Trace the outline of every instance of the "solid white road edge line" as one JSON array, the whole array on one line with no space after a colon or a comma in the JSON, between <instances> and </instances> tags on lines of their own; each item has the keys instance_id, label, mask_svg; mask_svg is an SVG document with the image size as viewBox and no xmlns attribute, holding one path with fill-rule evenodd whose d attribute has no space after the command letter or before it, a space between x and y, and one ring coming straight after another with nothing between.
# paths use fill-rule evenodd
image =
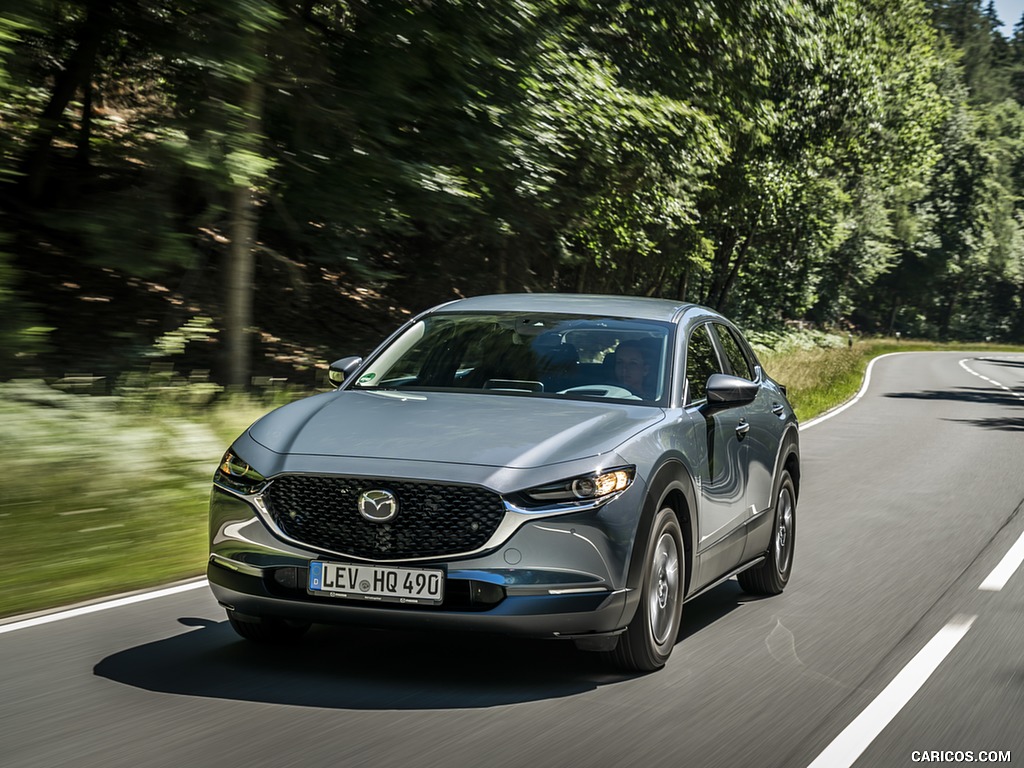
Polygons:
<instances>
[{"instance_id":1,"label":"solid white road edge line","mask_svg":"<svg viewBox=\"0 0 1024 768\"><path fill-rule=\"evenodd\" d=\"M190 582L156 590L127 596L38 616L31 618L0 625L0 634L4 634L71 618L168 596L205 587L209 584L205 578L198 581Z\"/></svg>"},{"instance_id":2,"label":"solid white road edge line","mask_svg":"<svg viewBox=\"0 0 1024 768\"><path fill-rule=\"evenodd\" d=\"M1005 585L1024 561L1024 534L1022 534L996 567L981 584L978 589L984 591L1000 591Z\"/></svg>"},{"instance_id":3,"label":"solid white road edge line","mask_svg":"<svg viewBox=\"0 0 1024 768\"><path fill-rule=\"evenodd\" d=\"M873 741L905 706L957 644L966 635L977 616L958 616L940 630L860 715L849 724L807 768L850 768Z\"/></svg>"},{"instance_id":4,"label":"solid white road edge line","mask_svg":"<svg viewBox=\"0 0 1024 768\"><path fill-rule=\"evenodd\" d=\"M799 426L801 432L835 416L856 404L866 393L869 387L873 368L877 361L887 357L902 354L909 354L902 352L892 352L872 359L869 363L866 369L864 379L861 387L857 394L850 400L843 404Z\"/></svg>"}]
</instances>

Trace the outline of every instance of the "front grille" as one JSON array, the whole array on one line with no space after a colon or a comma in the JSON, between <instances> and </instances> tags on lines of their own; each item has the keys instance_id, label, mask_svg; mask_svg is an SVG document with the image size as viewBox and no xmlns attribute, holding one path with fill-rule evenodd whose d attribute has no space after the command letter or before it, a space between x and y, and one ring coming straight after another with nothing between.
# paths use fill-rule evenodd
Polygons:
<instances>
[{"instance_id":1,"label":"front grille","mask_svg":"<svg viewBox=\"0 0 1024 768\"><path fill-rule=\"evenodd\" d=\"M498 494L479 487L412 481L395 481L378 478L287 475L273 480L264 495L268 511L276 524L289 538L319 549L371 559L417 558L467 553L481 548L496 530L504 515L504 507ZM388 490L397 497L399 509L396 517L388 523L370 522L359 513L357 501L361 492L374 489Z\"/></svg>"}]
</instances>

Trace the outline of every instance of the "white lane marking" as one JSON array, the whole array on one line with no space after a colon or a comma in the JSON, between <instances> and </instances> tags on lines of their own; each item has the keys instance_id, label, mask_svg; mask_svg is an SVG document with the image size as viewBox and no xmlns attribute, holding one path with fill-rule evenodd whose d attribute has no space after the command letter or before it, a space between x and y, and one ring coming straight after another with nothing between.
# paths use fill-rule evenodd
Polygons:
<instances>
[{"instance_id":1,"label":"white lane marking","mask_svg":"<svg viewBox=\"0 0 1024 768\"><path fill-rule=\"evenodd\" d=\"M959 361L959 365L967 372L1009 393L1013 396L1024 401L1024 395L1005 385L971 369L966 363L970 360L978 359L980 358L967 358Z\"/></svg>"},{"instance_id":2,"label":"white lane marking","mask_svg":"<svg viewBox=\"0 0 1024 768\"><path fill-rule=\"evenodd\" d=\"M957 644L966 635L977 616L958 616L940 630L876 698L817 757L807 768L850 768L873 741L905 706Z\"/></svg>"},{"instance_id":3,"label":"white lane marking","mask_svg":"<svg viewBox=\"0 0 1024 768\"><path fill-rule=\"evenodd\" d=\"M98 603L78 607L44 615L0 625L0 634L4 634L76 617L168 596L204 587L208 584L206 578L198 581L181 584L148 592L113 599Z\"/></svg>"},{"instance_id":4,"label":"white lane marking","mask_svg":"<svg viewBox=\"0 0 1024 768\"><path fill-rule=\"evenodd\" d=\"M835 416L856 404L866 393L869 387L872 371L874 366L877 361L890 356L902 354L914 354L903 352L893 352L873 358L869 363L866 369L864 379L862 386L858 392L852 399L822 415L800 425L800 431L808 429L822 422Z\"/></svg>"},{"instance_id":5,"label":"white lane marking","mask_svg":"<svg viewBox=\"0 0 1024 768\"><path fill-rule=\"evenodd\" d=\"M1024 560L1024 533L1011 548L997 566L981 584L978 590L989 591L1000 591L1014 574Z\"/></svg>"}]
</instances>

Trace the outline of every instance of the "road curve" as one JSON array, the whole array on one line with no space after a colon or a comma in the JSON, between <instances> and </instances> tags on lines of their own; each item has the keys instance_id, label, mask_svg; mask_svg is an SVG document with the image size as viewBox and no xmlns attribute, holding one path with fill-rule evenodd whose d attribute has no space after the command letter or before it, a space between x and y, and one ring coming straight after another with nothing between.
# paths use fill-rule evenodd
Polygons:
<instances>
[{"instance_id":1,"label":"road curve","mask_svg":"<svg viewBox=\"0 0 1024 768\"><path fill-rule=\"evenodd\" d=\"M32 625L0 624L0 766L378 766L731 766L903 766L920 759L920 751L1024 758L1024 571L1007 562L1024 533L1024 354L914 353L883 357L873 365L870 384L855 405L802 431L803 465L794 577L783 596L751 599L731 580L685 606L681 640L665 670L642 677L619 676L565 644L471 637L315 628L297 650L255 648L237 639L206 589L193 589ZM905 672L936 647L932 641L966 622L967 628L912 688ZM979 589L1002 564L1003 585Z\"/></svg>"}]
</instances>

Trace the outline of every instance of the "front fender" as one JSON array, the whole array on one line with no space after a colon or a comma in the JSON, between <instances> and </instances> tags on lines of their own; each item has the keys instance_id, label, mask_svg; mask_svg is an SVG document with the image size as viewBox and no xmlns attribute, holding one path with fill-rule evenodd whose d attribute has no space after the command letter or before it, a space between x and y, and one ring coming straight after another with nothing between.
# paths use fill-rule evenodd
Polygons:
<instances>
[{"instance_id":1,"label":"front fender","mask_svg":"<svg viewBox=\"0 0 1024 768\"><path fill-rule=\"evenodd\" d=\"M684 588L688 590L692 573L693 555L693 536L697 526L697 498L693 479L681 456L667 455L651 476L636 532L627 570L627 592L623 615L623 626L631 621L639 604L644 575L644 554L656 514L667 504L675 508L684 537L686 569L686 583Z\"/></svg>"}]
</instances>

